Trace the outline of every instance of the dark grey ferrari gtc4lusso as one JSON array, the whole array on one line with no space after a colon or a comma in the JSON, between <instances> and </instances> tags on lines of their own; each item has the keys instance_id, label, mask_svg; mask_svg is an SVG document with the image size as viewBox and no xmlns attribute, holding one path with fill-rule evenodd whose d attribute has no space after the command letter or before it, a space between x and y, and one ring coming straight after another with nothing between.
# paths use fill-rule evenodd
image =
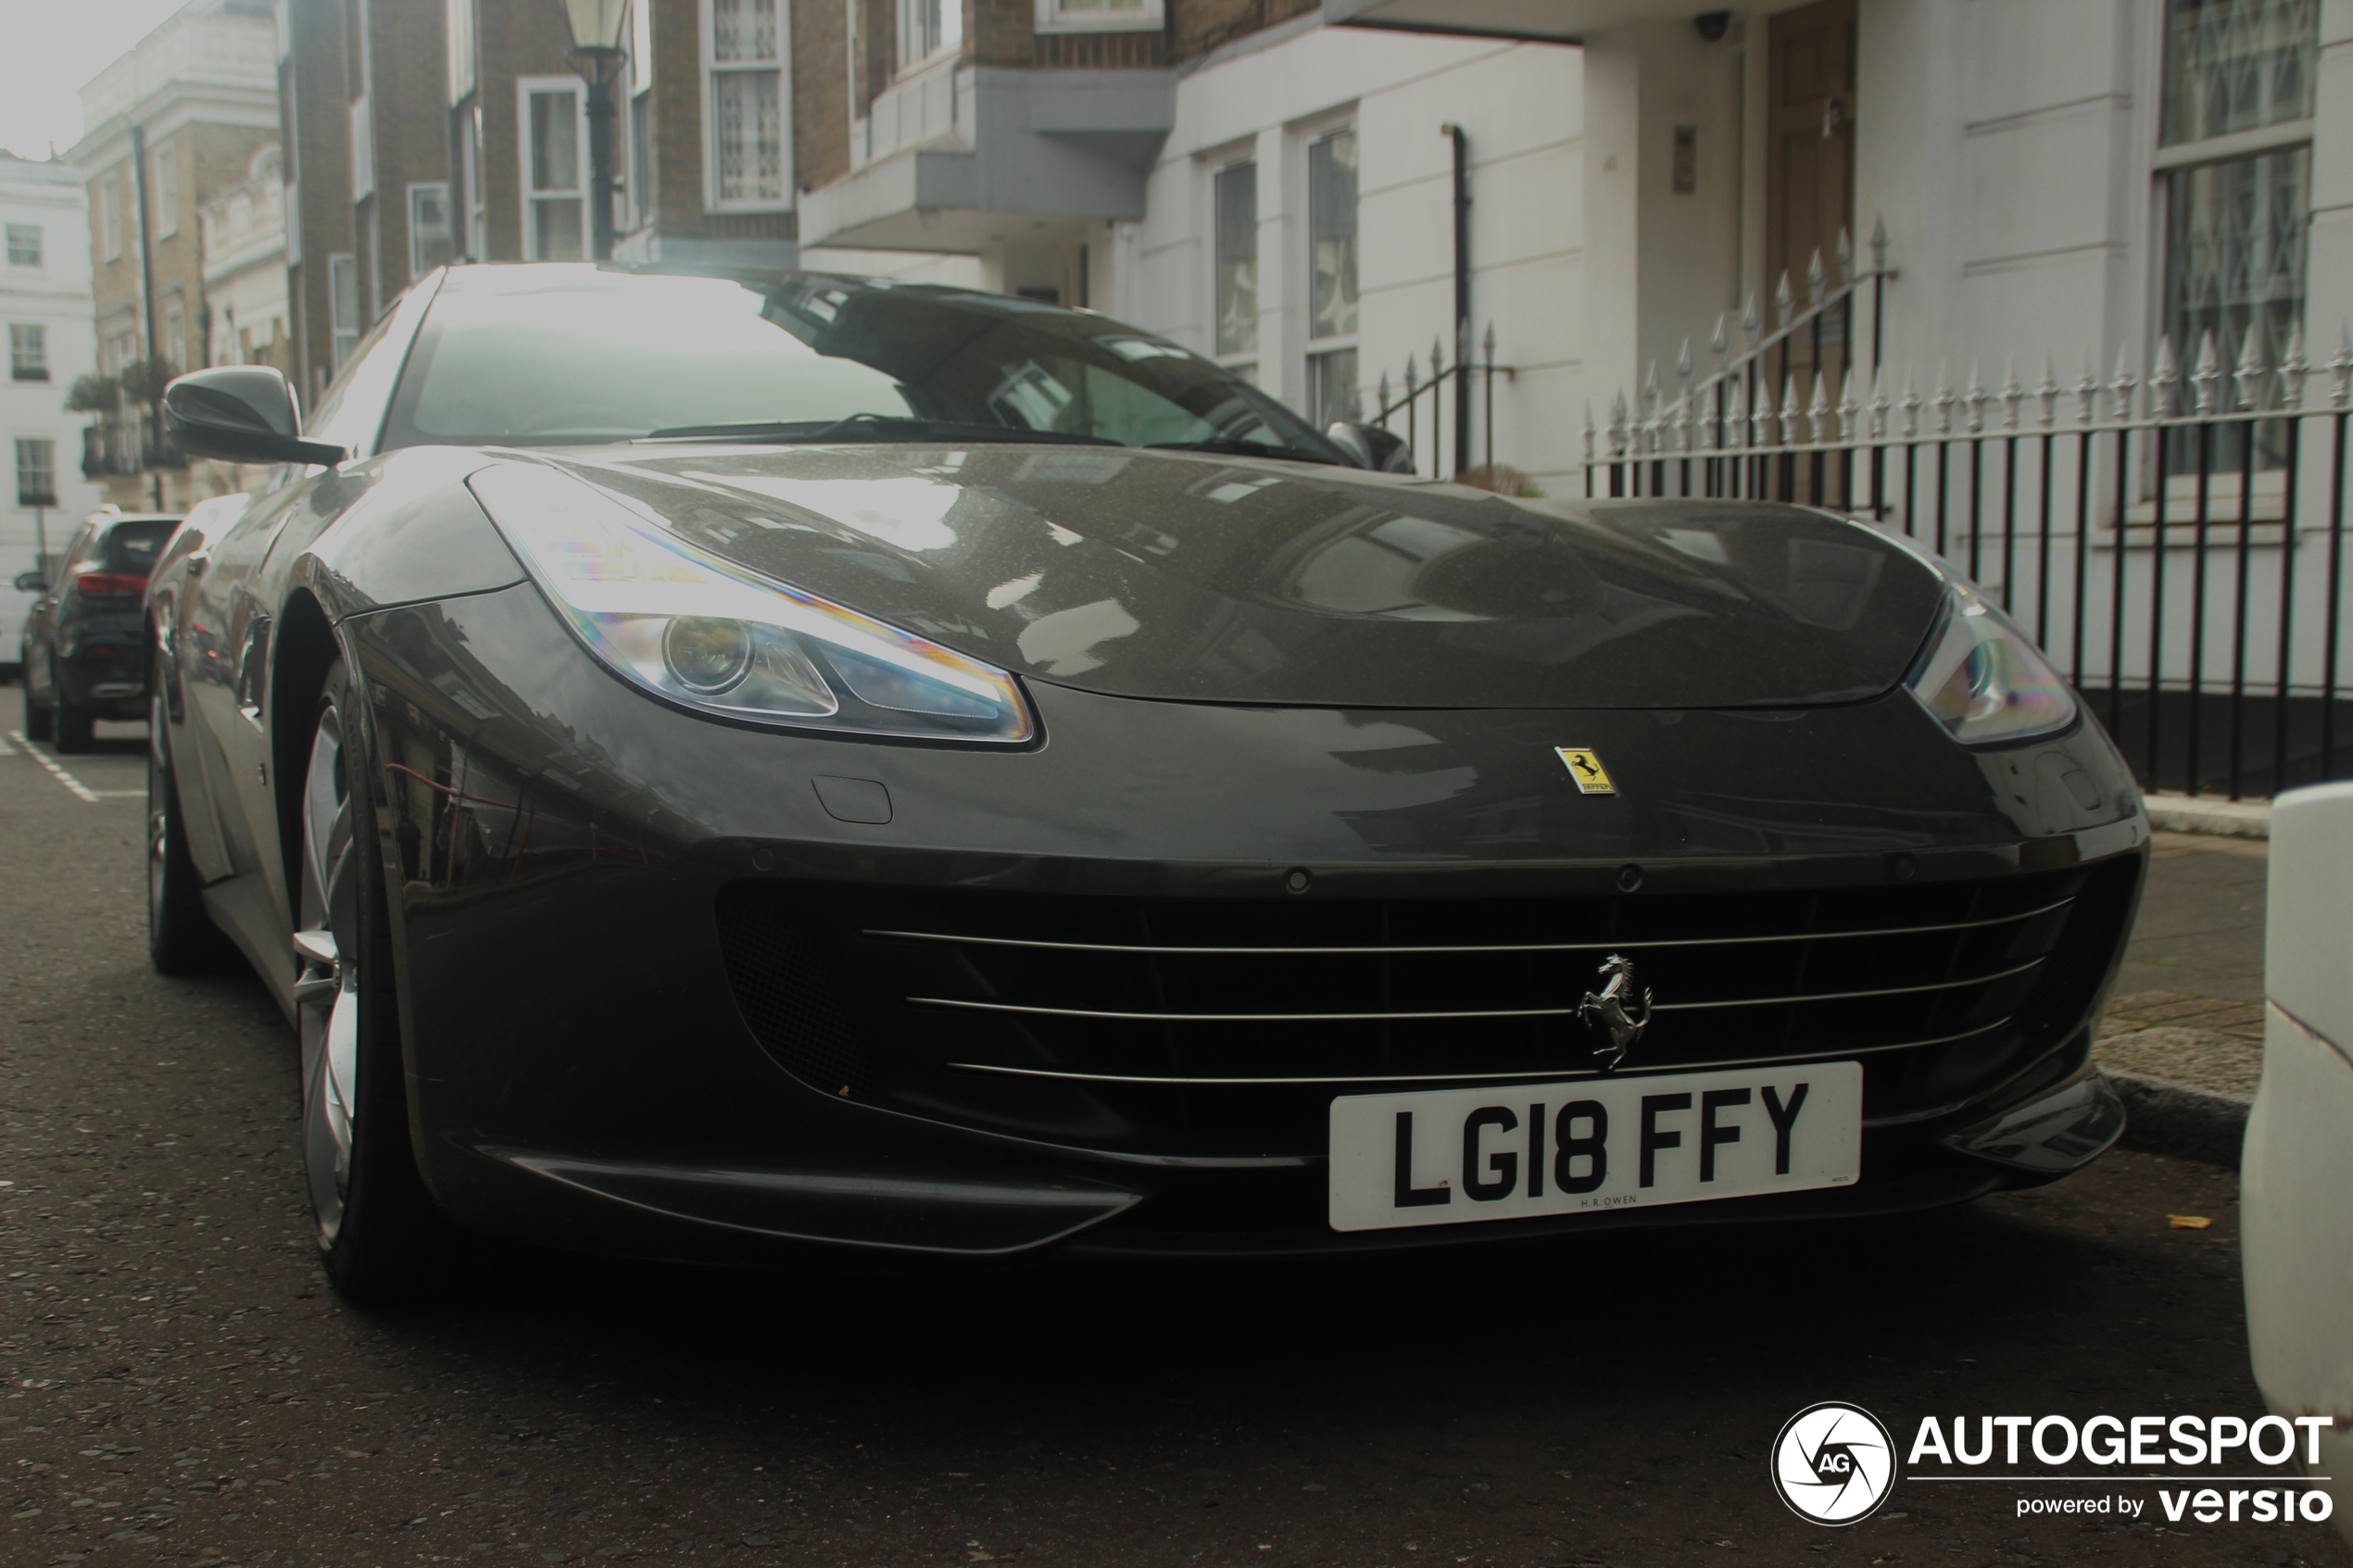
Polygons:
<instances>
[{"instance_id":1,"label":"dark grey ferrari gtc4lusso","mask_svg":"<svg viewBox=\"0 0 2353 1568\"><path fill-rule=\"evenodd\" d=\"M400 1288L455 1226L611 1253L731 1261L1330 1251L1570 1236L1599 1227L1889 1212L2047 1181L2098 1155L2122 1123L2087 1047L2139 891L2149 834L2127 768L2031 643L1968 583L1877 529L1814 510L1755 502L1516 500L1414 476L1380 432L1314 429L1248 383L1149 332L1022 299L814 275L679 276L575 264L439 270L388 311L305 423L274 371L230 367L183 376L166 396L175 447L272 467L264 485L192 514L153 573L153 954L177 971L233 937L299 1027L308 1178L328 1269L354 1294Z\"/></svg>"}]
</instances>

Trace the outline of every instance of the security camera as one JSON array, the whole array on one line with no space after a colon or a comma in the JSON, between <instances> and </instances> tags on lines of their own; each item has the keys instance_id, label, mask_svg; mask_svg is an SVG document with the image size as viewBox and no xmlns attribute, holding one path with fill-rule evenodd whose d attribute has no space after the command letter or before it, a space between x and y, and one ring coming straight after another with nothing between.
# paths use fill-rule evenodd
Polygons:
<instances>
[{"instance_id":1,"label":"security camera","mask_svg":"<svg viewBox=\"0 0 2353 1568\"><path fill-rule=\"evenodd\" d=\"M1700 37L1709 43L1720 41L1728 32L1732 17L1730 10L1713 10L1698 13L1693 19L1693 24Z\"/></svg>"}]
</instances>

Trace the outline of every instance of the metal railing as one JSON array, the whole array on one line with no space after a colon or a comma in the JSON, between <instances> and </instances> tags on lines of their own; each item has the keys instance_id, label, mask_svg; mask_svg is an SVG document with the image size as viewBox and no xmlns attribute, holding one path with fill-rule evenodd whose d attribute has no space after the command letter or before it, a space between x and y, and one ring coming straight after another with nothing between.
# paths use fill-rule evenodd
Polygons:
<instances>
[{"instance_id":1,"label":"metal railing","mask_svg":"<svg viewBox=\"0 0 2353 1568\"><path fill-rule=\"evenodd\" d=\"M1516 368L1495 363L1496 332L1491 320L1483 337L1483 359L1473 359L1469 343L1461 344L1453 365L1446 362L1443 338L1433 338L1426 379L1414 357L1409 356L1403 371L1404 394L1392 399L1390 378L1384 370L1377 387L1376 409L1367 421L1384 430L1395 431L1392 420L1403 415L1404 439L1419 470L1425 463L1431 477L1466 474L1481 466L1491 474L1495 471L1494 403L1495 379L1500 372L1508 382L1516 377ZM1444 460L1443 421L1450 378L1453 399L1473 398L1474 408L1483 408L1483 417L1468 422L1482 425L1485 455L1483 465L1473 465L1462 432L1468 424L1458 424L1454 460L1450 470ZM1426 452L1417 440L1421 426L1421 405L1428 399L1429 445Z\"/></svg>"},{"instance_id":2,"label":"metal railing","mask_svg":"<svg viewBox=\"0 0 2353 1568\"><path fill-rule=\"evenodd\" d=\"M2344 626L2348 416L2353 416L2353 331L2341 330L2326 407L2307 407L2308 365L2298 330L2274 367L2262 364L2252 329L2230 377L2236 407L2221 406L2224 370L2210 332L2186 377L2167 340L2145 384L2123 358L2105 386L2086 365L2071 389L2059 385L2049 364L2031 389L2011 371L1990 392L1976 369L1959 394L1944 374L1924 400L1908 372L1897 397L1875 366L1867 400L1847 365L1832 403L1830 373L1785 374L1780 399L1755 374L1722 374L1635 420L1620 394L1606 430L1607 452L1588 415L1583 464L1586 495L1744 497L1814 503L1900 532L1960 567L2032 633L2100 715L2146 786L2240 797L2353 774L2353 707Z\"/></svg>"}]
</instances>

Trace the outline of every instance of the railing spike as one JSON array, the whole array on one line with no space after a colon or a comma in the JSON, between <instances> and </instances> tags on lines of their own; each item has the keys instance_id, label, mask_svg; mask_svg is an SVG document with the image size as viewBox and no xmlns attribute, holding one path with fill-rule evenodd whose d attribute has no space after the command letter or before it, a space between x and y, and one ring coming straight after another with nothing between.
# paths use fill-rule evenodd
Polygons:
<instances>
[{"instance_id":1,"label":"railing spike","mask_svg":"<svg viewBox=\"0 0 2353 1568\"><path fill-rule=\"evenodd\" d=\"M2095 407L2098 389L2093 360L2088 348L2083 353L2082 371L2074 389L2079 401L2078 424L2088 426L2094 422L2095 416Z\"/></svg>"},{"instance_id":2,"label":"railing spike","mask_svg":"<svg viewBox=\"0 0 2353 1568\"><path fill-rule=\"evenodd\" d=\"M1779 423L1780 429L1780 445L1789 445L1794 433L1799 413L1797 394L1793 372L1785 372L1785 384L1781 396Z\"/></svg>"},{"instance_id":3,"label":"railing spike","mask_svg":"<svg viewBox=\"0 0 2353 1568\"><path fill-rule=\"evenodd\" d=\"M1875 441L1885 438L1888 431L1888 415L1893 406L1886 391L1886 377L1884 366L1874 368L1871 397L1869 405L1869 414L1867 428L1869 437Z\"/></svg>"},{"instance_id":4,"label":"railing spike","mask_svg":"<svg viewBox=\"0 0 2353 1568\"><path fill-rule=\"evenodd\" d=\"M1843 443L1850 441L1853 436L1856 415L1860 412L1861 406L1856 395L1855 370L1850 366L1845 370L1838 409L1838 438Z\"/></svg>"},{"instance_id":5,"label":"railing spike","mask_svg":"<svg viewBox=\"0 0 2353 1568\"><path fill-rule=\"evenodd\" d=\"M2221 376L2214 332L2209 329L2203 333L2196 366L2191 379L2196 387L2196 408L2200 415L2214 413L2216 407L2216 390Z\"/></svg>"},{"instance_id":6,"label":"railing spike","mask_svg":"<svg viewBox=\"0 0 2353 1568\"><path fill-rule=\"evenodd\" d=\"M1904 393L1898 403L1904 413L1905 422L1904 436L1908 441L1918 436L1919 425L1919 413L1923 400L1917 395L1914 373L1907 365L1906 373Z\"/></svg>"},{"instance_id":7,"label":"railing spike","mask_svg":"<svg viewBox=\"0 0 2353 1568\"><path fill-rule=\"evenodd\" d=\"M1747 445L1745 401L1743 379L1736 377L1730 380L1722 421L1724 444L1728 447L1745 448Z\"/></svg>"},{"instance_id":8,"label":"railing spike","mask_svg":"<svg viewBox=\"0 0 2353 1568\"><path fill-rule=\"evenodd\" d=\"M2257 328L2251 320L2243 337L2242 351L2233 375L2239 408L2246 409L2256 409L2261 406L2261 390L2259 385L2263 373L2257 339Z\"/></svg>"},{"instance_id":9,"label":"railing spike","mask_svg":"<svg viewBox=\"0 0 2353 1568\"><path fill-rule=\"evenodd\" d=\"M1687 453L1692 449L1692 422L1691 399L1685 397L1678 400L1675 409L1674 424L1678 449Z\"/></svg>"},{"instance_id":10,"label":"railing spike","mask_svg":"<svg viewBox=\"0 0 2353 1568\"><path fill-rule=\"evenodd\" d=\"M1728 327L1730 312L1719 312L1710 342L1710 345L1718 363L1719 374L1730 353L1730 342Z\"/></svg>"},{"instance_id":11,"label":"railing spike","mask_svg":"<svg viewBox=\"0 0 2353 1568\"><path fill-rule=\"evenodd\" d=\"M1775 294L1776 327L1786 327L1794 313L1794 300L1789 271L1784 268Z\"/></svg>"},{"instance_id":12,"label":"railing spike","mask_svg":"<svg viewBox=\"0 0 2353 1568\"><path fill-rule=\"evenodd\" d=\"M2338 349L2329 365L2333 379L2332 406L2340 409L2353 404L2353 324L2341 321Z\"/></svg>"},{"instance_id":13,"label":"railing spike","mask_svg":"<svg viewBox=\"0 0 2353 1568\"><path fill-rule=\"evenodd\" d=\"M2129 347L2120 345L2115 373L2108 385L2115 398L2115 418L2121 422L2129 422L2134 416L2134 400L2138 382L2131 365Z\"/></svg>"},{"instance_id":14,"label":"railing spike","mask_svg":"<svg viewBox=\"0 0 2353 1568\"><path fill-rule=\"evenodd\" d=\"M1842 284L1852 284L1855 281L1855 253L1848 229L1842 224L1836 241L1835 257Z\"/></svg>"},{"instance_id":15,"label":"railing spike","mask_svg":"<svg viewBox=\"0 0 2353 1568\"><path fill-rule=\"evenodd\" d=\"M1494 324L1491 319L1487 326L1483 340L1483 346L1487 365L1491 368L1494 364L1497 343L1497 336Z\"/></svg>"},{"instance_id":16,"label":"railing spike","mask_svg":"<svg viewBox=\"0 0 2353 1568\"><path fill-rule=\"evenodd\" d=\"M1378 385L1378 407L1385 415L1390 405L1390 385L1388 374L1385 370L1380 375Z\"/></svg>"},{"instance_id":17,"label":"railing spike","mask_svg":"<svg viewBox=\"0 0 2353 1568\"><path fill-rule=\"evenodd\" d=\"M1768 445L1767 439L1774 413L1769 384L1760 381L1756 388L1755 400L1750 418L1750 445L1752 448L1761 448Z\"/></svg>"},{"instance_id":18,"label":"railing spike","mask_svg":"<svg viewBox=\"0 0 2353 1568\"><path fill-rule=\"evenodd\" d=\"M1649 411L1649 417L1655 418L1662 401L1659 384L1657 361L1655 358L1650 361L1643 387L1643 400Z\"/></svg>"},{"instance_id":19,"label":"railing spike","mask_svg":"<svg viewBox=\"0 0 2353 1568\"><path fill-rule=\"evenodd\" d=\"M1430 358L1430 375L1433 384L1442 377L1444 363L1443 341L1441 337L1434 337Z\"/></svg>"},{"instance_id":20,"label":"railing spike","mask_svg":"<svg viewBox=\"0 0 2353 1568\"><path fill-rule=\"evenodd\" d=\"M1957 399L1949 384L1948 368L1945 361L1940 360L1937 389L1930 400L1936 412L1937 427L1936 433L1940 436L1950 435L1952 429L1952 410Z\"/></svg>"},{"instance_id":21,"label":"railing spike","mask_svg":"<svg viewBox=\"0 0 2353 1568\"><path fill-rule=\"evenodd\" d=\"M1831 408L1827 394L1827 378L1817 367L1812 375L1812 395L1807 408L1808 439L1810 444L1822 444L1829 432Z\"/></svg>"},{"instance_id":22,"label":"railing spike","mask_svg":"<svg viewBox=\"0 0 2353 1568\"><path fill-rule=\"evenodd\" d=\"M2035 394L2040 402L2040 426L2047 431L2056 424L2056 403L2059 389L2051 355L2046 352L2044 373Z\"/></svg>"},{"instance_id":23,"label":"railing spike","mask_svg":"<svg viewBox=\"0 0 2353 1568\"><path fill-rule=\"evenodd\" d=\"M1972 358L1970 380L1963 399L1968 410L1968 429L1972 433L1980 433L1983 428L1983 406L1989 395L1982 382L1980 360Z\"/></svg>"},{"instance_id":24,"label":"railing spike","mask_svg":"<svg viewBox=\"0 0 2353 1568\"><path fill-rule=\"evenodd\" d=\"M2301 320L2291 320L2289 338L2280 369L2283 407L2289 410L2300 410L2303 406L2305 383L2309 370L2304 354Z\"/></svg>"},{"instance_id":25,"label":"railing spike","mask_svg":"<svg viewBox=\"0 0 2353 1568\"><path fill-rule=\"evenodd\" d=\"M2179 381L2178 364L2169 334L2161 334L2158 358L2149 379L2150 391L2150 416L2160 420L2168 417L2174 411L2173 390Z\"/></svg>"},{"instance_id":26,"label":"railing spike","mask_svg":"<svg viewBox=\"0 0 2353 1568\"><path fill-rule=\"evenodd\" d=\"M1869 242L1873 256L1873 268L1875 271L1884 271L1886 268L1886 255L1889 244L1889 238L1882 214L1875 214L1874 229Z\"/></svg>"},{"instance_id":27,"label":"railing spike","mask_svg":"<svg viewBox=\"0 0 2353 1568\"><path fill-rule=\"evenodd\" d=\"M1818 245L1810 255L1807 270L1809 307L1819 307L1826 291L1827 280L1820 249Z\"/></svg>"},{"instance_id":28,"label":"railing spike","mask_svg":"<svg viewBox=\"0 0 2353 1568\"><path fill-rule=\"evenodd\" d=\"M1754 290L1746 295L1742 320L1744 335L1750 340L1752 346L1762 329L1762 322L1757 297Z\"/></svg>"},{"instance_id":29,"label":"railing spike","mask_svg":"<svg viewBox=\"0 0 2353 1568\"><path fill-rule=\"evenodd\" d=\"M1689 382L1694 373L1694 367L1690 338L1687 334L1682 341L1676 369L1679 379L1685 383L1687 393Z\"/></svg>"},{"instance_id":30,"label":"railing spike","mask_svg":"<svg viewBox=\"0 0 2353 1568\"><path fill-rule=\"evenodd\" d=\"M1999 395L2005 406L2004 428L2012 432L2019 428L2020 405L2025 395L2016 377L2013 355L2006 358L2005 383Z\"/></svg>"},{"instance_id":31,"label":"railing spike","mask_svg":"<svg viewBox=\"0 0 2353 1568\"><path fill-rule=\"evenodd\" d=\"M1619 458L1625 454L1628 445L1628 403L1625 392L1621 386L1615 395L1611 408L1609 428L1609 437L1612 458Z\"/></svg>"}]
</instances>

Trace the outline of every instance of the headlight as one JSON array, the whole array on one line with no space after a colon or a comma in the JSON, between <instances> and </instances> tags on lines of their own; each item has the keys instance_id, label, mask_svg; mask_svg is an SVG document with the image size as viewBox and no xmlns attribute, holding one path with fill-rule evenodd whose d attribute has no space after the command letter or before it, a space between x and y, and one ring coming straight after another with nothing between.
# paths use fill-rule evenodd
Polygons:
<instances>
[{"instance_id":1,"label":"headlight","mask_svg":"<svg viewBox=\"0 0 2353 1568\"><path fill-rule=\"evenodd\" d=\"M508 462L476 472L467 483L502 534L591 650L631 682L675 704L739 720L854 734L1006 743L1026 742L1035 728L1011 674L787 585L764 579L698 549L610 495L553 469Z\"/></svg>"},{"instance_id":2,"label":"headlight","mask_svg":"<svg viewBox=\"0 0 2353 1568\"><path fill-rule=\"evenodd\" d=\"M2065 684L2023 633L1966 582L1947 577L1950 597L1940 629L1906 682L1915 696L1960 742L1970 745L2018 741L2064 729L2075 720L2076 705Z\"/></svg>"}]
</instances>

